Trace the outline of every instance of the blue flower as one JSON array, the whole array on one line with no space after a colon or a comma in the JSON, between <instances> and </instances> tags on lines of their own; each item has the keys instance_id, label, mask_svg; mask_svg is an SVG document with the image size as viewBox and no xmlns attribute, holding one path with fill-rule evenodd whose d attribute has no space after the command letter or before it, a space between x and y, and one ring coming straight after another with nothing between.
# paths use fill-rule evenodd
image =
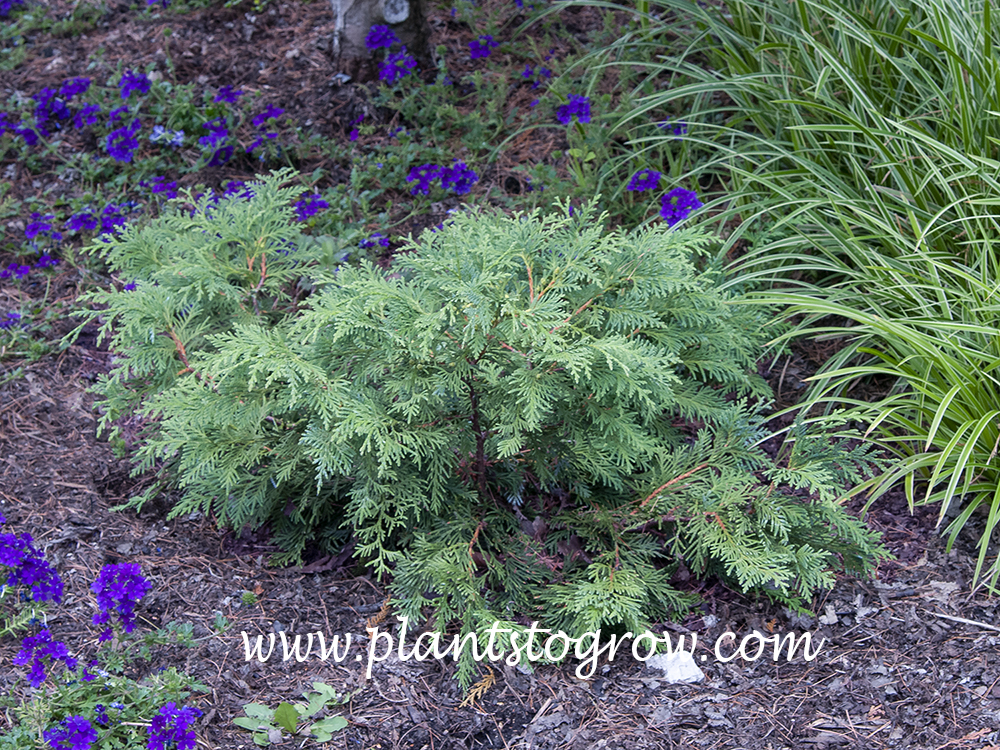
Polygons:
<instances>
[{"instance_id":1,"label":"blue flower","mask_svg":"<svg viewBox=\"0 0 1000 750\"><path fill-rule=\"evenodd\" d=\"M0 321L0 329L8 329L19 323L22 317L20 313L11 311L6 313L6 320Z\"/></svg>"},{"instance_id":2,"label":"blue flower","mask_svg":"<svg viewBox=\"0 0 1000 750\"><path fill-rule=\"evenodd\" d=\"M211 158L206 165L208 167L215 167L222 166L231 159L234 151L234 146L230 145L216 150Z\"/></svg>"},{"instance_id":3,"label":"blue flower","mask_svg":"<svg viewBox=\"0 0 1000 750\"><path fill-rule=\"evenodd\" d=\"M97 217L92 213L88 211L83 211L71 216L64 225L64 230L75 232L96 230L98 223Z\"/></svg>"},{"instance_id":4,"label":"blue flower","mask_svg":"<svg viewBox=\"0 0 1000 750\"><path fill-rule=\"evenodd\" d=\"M389 239L380 233L376 232L369 237L359 242L359 247L363 249L369 249L378 245L385 248L389 247L390 243Z\"/></svg>"},{"instance_id":5,"label":"blue flower","mask_svg":"<svg viewBox=\"0 0 1000 750\"><path fill-rule=\"evenodd\" d=\"M50 267L53 267L59 263L59 259L54 258L47 254L43 254L33 266L36 269L42 269Z\"/></svg>"},{"instance_id":6,"label":"blue flower","mask_svg":"<svg viewBox=\"0 0 1000 750\"><path fill-rule=\"evenodd\" d=\"M245 92L241 90L234 90L232 86L228 85L222 85L213 101L217 103L222 102L230 104L235 104L238 100Z\"/></svg>"},{"instance_id":7,"label":"blue flower","mask_svg":"<svg viewBox=\"0 0 1000 750\"><path fill-rule=\"evenodd\" d=\"M106 564L90 589L95 593L99 611L93 618L93 625L108 625L113 611L117 613L123 629L125 633L131 633L135 625L135 607L151 587L150 582L142 576L138 564ZM99 636L99 642L109 640L112 636L112 628L106 628Z\"/></svg>"},{"instance_id":8,"label":"blue flower","mask_svg":"<svg viewBox=\"0 0 1000 750\"><path fill-rule=\"evenodd\" d=\"M179 750L194 750L196 743L196 736L194 731L189 728L196 718L202 715L201 711L192 707L178 708L174 702L167 702L152 719L148 728L149 739L147 746L148 750L164 750L172 746Z\"/></svg>"},{"instance_id":9,"label":"blue flower","mask_svg":"<svg viewBox=\"0 0 1000 750\"><path fill-rule=\"evenodd\" d=\"M224 142L229 136L228 126L225 118L221 116L203 124L202 128L209 130L209 135L199 138L199 142L204 146L216 148L220 142Z\"/></svg>"},{"instance_id":10,"label":"blue flower","mask_svg":"<svg viewBox=\"0 0 1000 750\"><path fill-rule=\"evenodd\" d=\"M61 233L53 231L51 220L54 219L54 215L49 215L43 216L37 212L33 212L31 216L32 221L28 223L25 229L25 236L27 240L32 241L40 235L49 235L51 239L58 241L62 239Z\"/></svg>"},{"instance_id":11,"label":"blue flower","mask_svg":"<svg viewBox=\"0 0 1000 750\"><path fill-rule=\"evenodd\" d=\"M13 663L18 666L30 666L28 674L29 683L35 688L39 687L46 677L45 667L47 662L63 661L66 667L71 670L76 668L76 659L70 655L67 648L63 642L53 640L50 631L46 629L35 636L28 636L22 642L21 651L13 658Z\"/></svg>"},{"instance_id":12,"label":"blue flower","mask_svg":"<svg viewBox=\"0 0 1000 750\"><path fill-rule=\"evenodd\" d=\"M590 98L571 94L568 97L569 103L561 106L557 108L556 115L557 119L564 125L569 125L574 117L581 123L588 123L591 121L590 104Z\"/></svg>"},{"instance_id":13,"label":"blue flower","mask_svg":"<svg viewBox=\"0 0 1000 750\"><path fill-rule=\"evenodd\" d=\"M152 195L158 195L163 194L165 198L172 199L177 197L177 184L176 180L167 182L165 176L156 176L147 181L140 182L139 186L149 189Z\"/></svg>"},{"instance_id":14,"label":"blue flower","mask_svg":"<svg viewBox=\"0 0 1000 750\"><path fill-rule=\"evenodd\" d=\"M445 189L452 188L458 196L469 192L473 184L478 181L478 175L464 163L459 161L455 163L452 167L442 169L441 177L442 185Z\"/></svg>"},{"instance_id":15,"label":"blue flower","mask_svg":"<svg viewBox=\"0 0 1000 750\"><path fill-rule=\"evenodd\" d=\"M663 219L667 221L668 226L672 227L686 218L694 210L704 206L698 199L696 193L682 188L676 188L662 197L660 214Z\"/></svg>"},{"instance_id":16,"label":"blue flower","mask_svg":"<svg viewBox=\"0 0 1000 750\"><path fill-rule=\"evenodd\" d=\"M268 119L272 118L276 118L284 114L285 110L281 108L271 105L262 113L256 116L253 120L253 125L259 129L265 124Z\"/></svg>"},{"instance_id":17,"label":"blue flower","mask_svg":"<svg viewBox=\"0 0 1000 750\"><path fill-rule=\"evenodd\" d=\"M444 171L440 166L433 164L425 164L418 167L412 168L407 177L407 181L411 182L415 181L418 184L411 189L411 194L415 195L419 194L428 195L430 191L430 186L431 182L441 176Z\"/></svg>"},{"instance_id":18,"label":"blue flower","mask_svg":"<svg viewBox=\"0 0 1000 750\"><path fill-rule=\"evenodd\" d=\"M655 189L658 186L662 176L660 172L650 169L644 169L637 172L632 176L631 180L625 190L639 192Z\"/></svg>"},{"instance_id":19,"label":"blue flower","mask_svg":"<svg viewBox=\"0 0 1000 750\"><path fill-rule=\"evenodd\" d=\"M87 104L77 112L73 120L74 127L80 129L87 125L91 126L97 123L97 115L100 111L100 106L95 104Z\"/></svg>"},{"instance_id":20,"label":"blue flower","mask_svg":"<svg viewBox=\"0 0 1000 750\"><path fill-rule=\"evenodd\" d=\"M297 217L299 221L303 222L320 211L322 209L329 208L329 204L317 194L304 197L293 204L296 210Z\"/></svg>"},{"instance_id":21,"label":"blue flower","mask_svg":"<svg viewBox=\"0 0 1000 750\"><path fill-rule=\"evenodd\" d=\"M409 55L404 47L401 52L388 55L384 62L380 64L379 77L383 83L391 84L410 74L417 65L416 59Z\"/></svg>"},{"instance_id":22,"label":"blue flower","mask_svg":"<svg viewBox=\"0 0 1000 750\"><path fill-rule=\"evenodd\" d=\"M0 272L0 279L9 278L12 276L17 280L21 280L27 276L31 270L29 266L20 264L16 262L11 262L7 268Z\"/></svg>"},{"instance_id":23,"label":"blue flower","mask_svg":"<svg viewBox=\"0 0 1000 750\"><path fill-rule=\"evenodd\" d=\"M366 46L369 51L374 51L381 48L389 48L391 45L400 41L394 32L387 25L374 25L370 29L366 37L365 42Z\"/></svg>"},{"instance_id":24,"label":"blue flower","mask_svg":"<svg viewBox=\"0 0 1000 750\"><path fill-rule=\"evenodd\" d=\"M491 35L481 35L478 39L469 42L470 53L473 60L488 57L493 49L499 46L499 43L495 41Z\"/></svg>"},{"instance_id":25,"label":"blue flower","mask_svg":"<svg viewBox=\"0 0 1000 750\"><path fill-rule=\"evenodd\" d=\"M119 84L121 96L122 100L127 100L133 92L138 91L141 95L149 92L151 85L151 80L143 73L135 73L131 71L126 71L123 75Z\"/></svg>"},{"instance_id":26,"label":"blue flower","mask_svg":"<svg viewBox=\"0 0 1000 750\"><path fill-rule=\"evenodd\" d=\"M72 715L64 719L57 727L43 731L43 737L52 750L88 750L98 738L98 732L87 718L81 715Z\"/></svg>"},{"instance_id":27,"label":"blue flower","mask_svg":"<svg viewBox=\"0 0 1000 750\"><path fill-rule=\"evenodd\" d=\"M78 95L86 92L89 88L91 84L91 79L87 77L78 77L64 80L59 92L61 96L71 99Z\"/></svg>"},{"instance_id":28,"label":"blue flower","mask_svg":"<svg viewBox=\"0 0 1000 750\"><path fill-rule=\"evenodd\" d=\"M117 161L130 163L139 144L136 134L141 127L140 121L136 118L130 125L121 127L109 133L106 139L106 146L108 153Z\"/></svg>"}]
</instances>

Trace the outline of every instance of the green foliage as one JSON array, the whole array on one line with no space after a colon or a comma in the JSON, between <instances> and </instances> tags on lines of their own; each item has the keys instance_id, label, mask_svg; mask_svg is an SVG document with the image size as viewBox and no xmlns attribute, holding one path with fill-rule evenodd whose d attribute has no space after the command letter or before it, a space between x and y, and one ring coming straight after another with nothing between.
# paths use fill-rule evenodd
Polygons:
<instances>
[{"instance_id":1,"label":"green foliage","mask_svg":"<svg viewBox=\"0 0 1000 750\"><path fill-rule=\"evenodd\" d=\"M302 692L306 702L291 704L283 701L275 710L261 704L246 704L243 709L247 716L234 719L234 723L253 732L253 741L260 746L282 743L283 739L282 730L289 735L311 735L320 743L331 741L334 733L347 727L349 722L340 715L322 716L330 707L344 704L350 700L351 695L339 695L334 689L322 682L313 682L313 690Z\"/></svg>"},{"instance_id":2,"label":"green foliage","mask_svg":"<svg viewBox=\"0 0 1000 750\"><path fill-rule=\"evenodd\" d=\"M872 499L902 479L911 504L936 504L951 543L976 512L983 516L974 581L997 585L1000 564L987 562L1000 538L1000 477L995 467L1000 407L995 369L997 354L995 285L1000 224L991 208L1000 189L998 177L1000 37L988 2L799 0L793 4L763 0L727 2L725 11L667 0L697 20L684 41L691 53L709 56L710 71L680 56L652 65L659 75L686 75L689 83L643 98L628 117L671 106L708 88L726 93L733 106L694 114L692 128L710 134L729 173L728 206L715 220L741 219L728 244L748 239L751 246L740 262L739 277L797 286L789 292L768 294L766 304L789 305L806 317L796 335L849 340L823 368L807 401L854 404L854 415L900 459L898 466L860 489L875 489ZM859 403L848 391L859 378L888 378L889 393L875 404ZM668 30L660 24L643 38L650 43Z\"/></svg>"},{"instance_id":3,"label":"green foliage","mask_svg":"<svg viewBox=\"0 0 1000 750\"><path fill-rule=\"evenodd\" d=\"M631 232L607 231L591 210L510 216L470 211L406 244L393 267L296 265L312 294L293 310L265 283L256 306L249 298L258 279L237 272L267 246L267 268L280 261L254 228L238 243L211 234L248 220L280 230L283 210L272 178L249 203L222 203L210 218L167 216L104 251L116 269L141 280L134 291L99 293L120 365L101 386L106 426L131 410L148 420L144 443L137 452L139 470L159 466L161 477L184 490L171 515L200 510L233 527L268 525L286 560L299 559L307 547L334 550L352 534L358 559L389 576L404 612L417 620L428 606L441 626L458 620L464 632L483 632L494 622L525 614L572 632L594 627L642 629L651 617L667 617L692 601L671 587L672 566L681 561L700 574L719 574L742 588L762 590L793 604L832 582L832 568L866 569L884 553L873 535L835 503L840 482L863 475L870 462L865 451L829 446L827 438L796 434L792 459L778 469L755 445L768 436L758 412L731 397L767 397L769 388L753 373L769 312L722 291L718 274L698 271L694 259L711 241L707 235L658 227ZM470 682L470 664L459 675Z\"/></svg>"}]
</instances>

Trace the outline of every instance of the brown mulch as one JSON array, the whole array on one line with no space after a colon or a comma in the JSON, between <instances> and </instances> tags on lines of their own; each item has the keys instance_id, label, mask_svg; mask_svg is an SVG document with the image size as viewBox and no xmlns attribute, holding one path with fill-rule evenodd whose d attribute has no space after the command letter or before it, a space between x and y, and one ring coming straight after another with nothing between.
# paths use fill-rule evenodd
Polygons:
<instances>
[{"instance_id":1,"label":"brown mulch","mask_svg":"<svg viewBox=\"0 0 1000 750\"><path fill-rule=\"evenodd\" d=\"M194 625L195 648L156 648L148 671L174 665L211 689L193 699L204 712L197 733L204 748L253 748L249 733L232 724L246 703L294 700L316 680L354 696L342 709L350 725L332 743L343 748L533 748L542 749L684 748L770 750L785 748L1000 748L1000 620L997 601L967 590L974 559L968 541L947 554L930 509L912 516L898 491L875 504L869 518L897 559L882 566L873 581L840 577L835 588L814 604L815 617L799 615L765 601L750 601L714 585L701 607L680 623L663 625L669 632L698 634L697 661L707 679L696 685L670 685L661 674L623 654L585 681L574 677L575 663L525 672L497 664L495 682L478 700L464 706L451 661L386 659L365 679L364 663L307 661L246 662L241 633L350 634L358 650L366 625L381 612L386 590L364 573L318 562L304 568L274 569L265 564L271 548L255 537L236 538L197 513L167 522L167 505L114 514L108 508L127 500L143 483L95 434L96 422L88 387L111 363L90 329L69 350L34 363L3 361L0 383L19 366L23 373L0 386L0 510L8 518L7 531L29 531L67 583L64 604L49 609L49 627L77 655L93 651L95 634L84 625L94 613L89 586L104 563L138 562L154 584L140 608L140 625L151 630L175 621ZM159 21L137 20L126 3L111 4L101 26L84 37L40 42L24 66L0 76L2 93L30 92L80 73L99 46L106 65L164 66L168 48L181 82L250 87L324 135L343 139L365 98L352 86L335 86L328 46L333 24L327 2L273 4L251 22L241 10L220 8ZM812 633L827 640L816 660L718 662L712 648L727 630L740 638L754 631ZM801 347L771 366L780 401L792 404L817 363ZM436 42L459 47L475 35L436 9L431 20ZM10 637L0 641L0 690L11 690L21 675L9 665L19 643ZM556 146L540 133L515 143L518 160ZM56 277L56 297L81 284L80 271L64 267ZM15 179L14 196L40 195L48 186L27 176ZM257 592L257 604L241 604L242 591ZM573 23L585 29L589 20L580 13ZM50 7L69 8L73 3L52 0ZM517 164L502 163L497 179ZM73 325L61 320L56 335ZM381 627L396 622L390 612Z\"/></svg>"}]
</instances>

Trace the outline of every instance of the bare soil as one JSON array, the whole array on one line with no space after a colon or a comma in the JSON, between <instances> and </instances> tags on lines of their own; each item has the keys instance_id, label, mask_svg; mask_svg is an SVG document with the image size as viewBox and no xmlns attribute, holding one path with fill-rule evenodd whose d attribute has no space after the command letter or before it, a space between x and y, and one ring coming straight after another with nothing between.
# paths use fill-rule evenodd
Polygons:
<instances>
[{"instance_id":1,"label":"bare soil","mask_svg":"<svg viewBox=\"0 0 1000 750\"><path fill-rule=\"evenodd\" d=\"M88 588L104 563L138 562L154 584L140 608L140 625L154 629L173 621L193 623L196 647L159 647L146 671L174 665L211 689L193 699L205 711L197 730L202 747L253 748L250 734L232 724L246 703L294 700L316 680L354 696L342 709L350 724L331 744L345 748L520 748L594 750L601 748L921 748L1000 748L1000 623L997 600L968 590L975 558L963 539L947 554L929 509L911 515L901 492L891 493L873 506L869 518L896 557L868 581L844 577L812 607L817 616L801 616L765 601L748 600L712 582L696 584L705 604L681 622L662 624L667 633L698 635L695 659L707 678L699 684L668 684L662 674L622 652L587 681L575 678L576 662L524 671L496 665L493 685L465 704L450 661L386 659L365 678L364 628L373 621L399 632L380 583L338 561L318 559L301 568L274 569L265 564L272 548L256 537L235 538L198 514L167 521L168 503L135 512L109 512L144 485L95 433L96 421L87 387L110 366L110 354L96 345L96 330L87 330L69 350L34 363L4 361L0 367L0 383L19 366L23 373L0 386L0 507L11 530L28 530L67 582L65 601L47 619L54 634L81 656L94 649L94 633L86 627L95 607ZM327 3L272 4L247 31L242 11L218 8L171 19L170 52L182 81L260 89L299 120L343 138L354 115L352 86L331 86L334 69L327 50L333 23ZM0 89L32 91L81 73L99 47L105 61L139 67L166 59L161 28L112 3L102 25L79 38L35 39L26 64L0 76ZM245 661L242 634L352 634L353 648L346 661ZM756 630L766 634L810 631L825 642L817 659L721 661L714 654L715 640L728 631L740 639ZM791 402L811 370L808 352L798 351L766 372L783 400ZM473 34L436 10L432 15L434 44L463 45ZM55 280L57 292L71 299L83 272L65 264ZM21 198L40 193L43 186L18 170L14 193ZM0 691L24 684L16 670L0 668ZM9 665L19 645L10 638L0 641L0 664ZM242 591L256 592L256 604L241 604ZM53 338L73 325L62 320Z\"/></svg>"}]
</instances>

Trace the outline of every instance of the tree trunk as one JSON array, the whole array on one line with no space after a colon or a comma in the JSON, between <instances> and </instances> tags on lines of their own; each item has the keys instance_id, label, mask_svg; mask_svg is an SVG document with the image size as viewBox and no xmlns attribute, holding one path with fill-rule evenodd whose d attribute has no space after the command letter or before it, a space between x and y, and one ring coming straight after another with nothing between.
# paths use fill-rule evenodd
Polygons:
<instances>
[{"instance_id":1,"label":"tree trunk","mask_svg":"<svg viewBox=\"0 0 1000 750\"><path fill-rule=\"evenodd\" d=\"M360 82L374 79L377 75L377 65L365 43L365 39L372 25L387 25L395 32L409 53L416 58L422 69L432 67L428 42L429 30L427 26L423 0L331 0L335 21L333 45L333 55L339 70Z\"/></svg>"}]
</instances>

